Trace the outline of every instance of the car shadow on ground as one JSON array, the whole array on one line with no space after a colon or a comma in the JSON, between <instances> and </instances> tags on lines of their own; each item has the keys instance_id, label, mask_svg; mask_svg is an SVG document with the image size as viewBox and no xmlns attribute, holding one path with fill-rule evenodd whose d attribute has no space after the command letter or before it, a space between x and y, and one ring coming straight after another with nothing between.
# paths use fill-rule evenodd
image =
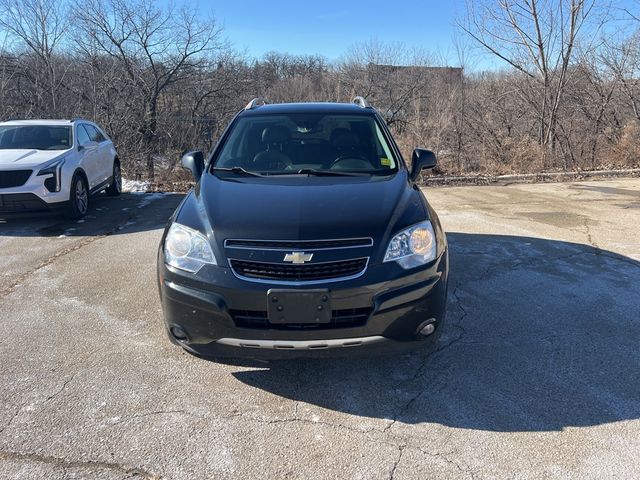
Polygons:
<instances>
[{"instance_id":1,"label":"car shadow on ground","mask_svg":"<svg viewBox=\"0 0 640 480\"><path fill-rule=\"evenodd\" d=\"M461 428L495 431L552 431L574 426L589 426L640 418L640 262L587 245L525 237L456 233L449 233L451 272L447 325L438 351L383 358L319 360L299 360L269 364L266 368L234 372L235 377L244 383L287 398L362 417L391 419L408 424L428 422Z\"/></svg>"},{"instance_id":2,"label":"car shadow on ground","mask_svg":"<svg viewBox=\"0 0 640 480\"><path fill-rule=\"evenodd\" d=\"M163 226L183 198L184 194L172 193L124 193L117 197L109 197L103 193L91 197L89 210L85 218L78 220L70 220L57 213L34 213L27 215L0 216L0 237L73 237L94 236L118 234L124 232L128 233L151 230Z\"/></svg>"}]
</instances>

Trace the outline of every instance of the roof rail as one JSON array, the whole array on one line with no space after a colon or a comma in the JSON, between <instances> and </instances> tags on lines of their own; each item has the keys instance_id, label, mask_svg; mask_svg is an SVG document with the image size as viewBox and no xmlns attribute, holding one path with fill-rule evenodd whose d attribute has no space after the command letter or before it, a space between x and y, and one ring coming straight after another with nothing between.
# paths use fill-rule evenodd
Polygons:
<instances>
[{"instance_id":1,"label":"roof rail","mask_svg":"<svg viewBox=\"0 0 640 480\"><path fill-rule=\"evenodd\" d=\"M70 122L73 122L71 123L78 121L86 121L86 120L80 117L75 117L71 119Z\"/></svg>"},{"instance_id":2,"label":"roof rail","mask_svg":"<svg viewBox=\"0 0 640 480\"><path fill-rule=\"evenodd\" d=\"M357 96L353 98L352 103L357 105L361 107L362 108L371 108L371 106L367 100L363 97L361 96Z\"/></svg>"},{"instance_id":3,"label":"roof rail","mask_svg":"<svg viewBox=\"0 0 640 480\"><path fill-rule=\"evenodd\" d=\"M253 99L245 106L244 110L251 110L267 104L268 103L264 98L260 97L257 97Z\"/></svg>"}]
</instances>

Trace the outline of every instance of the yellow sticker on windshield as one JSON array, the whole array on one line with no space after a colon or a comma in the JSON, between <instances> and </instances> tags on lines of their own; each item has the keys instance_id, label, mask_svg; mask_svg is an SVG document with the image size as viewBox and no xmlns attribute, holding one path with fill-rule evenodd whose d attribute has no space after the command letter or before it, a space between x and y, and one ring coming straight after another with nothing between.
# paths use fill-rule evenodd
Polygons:
<instances>
[{"instance_id":1,"label":"yellow sticker on windshield","mask_svg":"<svg viewBox=\"0 0 640 480\"><path fill-rule=\"evenodd\" d=\"M391 160L383 157L383 158L380 159L380 164L383 166L391 167Z\"/></svg>"}]
</instances>

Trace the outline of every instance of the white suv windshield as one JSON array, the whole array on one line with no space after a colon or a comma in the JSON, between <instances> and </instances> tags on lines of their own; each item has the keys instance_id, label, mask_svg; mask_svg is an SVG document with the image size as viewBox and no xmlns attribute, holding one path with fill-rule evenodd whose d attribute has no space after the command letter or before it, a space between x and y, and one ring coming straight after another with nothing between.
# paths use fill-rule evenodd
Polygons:
<instances>
[{"instance_id":1,"label":"white suv windshield","mask_svg":"<svg viewBox=\"0 0 640 480\"><path fill-rule=\"evenodd\" d=\"M397 162L387 141L373 116L329 114L274 114L272 115L253 115L239 118L215 160L214 168L226 169L241 168L250 172L274 174L290 174L305 170L381 174L389 174L396 170Z\"/></svg>"},{"instance_id":2,"label":"white suv windshield","mask_svg":"<svg viewBox=\"0 0 640 480\"><path fill-rule=\"evenodd\" d=\"M0 126L0 149L25 149L48 150L66 150L72 147L72 141L71 126L23 125L19 126Z\"/></svg>"}]
</instances>

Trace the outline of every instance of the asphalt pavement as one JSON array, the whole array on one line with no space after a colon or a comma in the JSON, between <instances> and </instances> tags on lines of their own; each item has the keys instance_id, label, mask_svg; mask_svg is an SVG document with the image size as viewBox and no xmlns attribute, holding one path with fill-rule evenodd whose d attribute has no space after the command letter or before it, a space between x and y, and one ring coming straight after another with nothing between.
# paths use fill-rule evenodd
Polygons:
<instances>
[{"instance_id":1,"label":"asphalt pavement","mask_svg":"<svg viewBox=\"0 0 640 480\"><path fill-rule=\"evenodd\" d=\"M155 275L156 250L165 222L183 196L176 194L126 194L116 199L99 196L86 220L74 223L50 216L0 221L0 479L193 479L302 478L306 479L511 478L640 478L640 178L576 183L430 188L424 191L439 214L449 238L451 261L448 320L439 350L394 357L332 360L300 360L248 366L216 363L197 358L170 344L163 331Z\"/></svg>"}]
</instances>

